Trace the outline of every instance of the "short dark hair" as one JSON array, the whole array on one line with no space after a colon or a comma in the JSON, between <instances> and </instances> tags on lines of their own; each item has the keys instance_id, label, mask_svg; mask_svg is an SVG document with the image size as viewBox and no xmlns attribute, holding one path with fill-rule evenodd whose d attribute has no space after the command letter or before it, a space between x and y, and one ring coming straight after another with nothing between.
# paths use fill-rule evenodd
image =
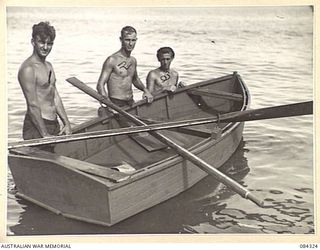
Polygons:
<instances>
[{"instance_id":1,"label":"short dark hair","mask_svg":"<svg viewBox=\"0 0 320 250\"><path fill-rule=\"evenodd\" d=\"M37 35L38 36L42 39L46 39L48 37L52 40L50 41L54 41L54 40L56 36L56 32L54 27L49 25L51 24L48 22L40 22L40 23L33 25L32 31L33 30L32 34L32 38L35 39Z\"/></svg>"},{"instance_id":2,"label":"short dark hair","mask_svg":"<svg viewBox=\"0 0 320 250\"><path fill-rule=\"evenodd\" d=\"M136 29L131 26L126 26L122 28L121 32L121 36L122 38L125 34L126 33L136 33L137 35L137 33Z\"/></svg>"},{"instance_id":3,"label":"short dark hair","mask_svg":"<svg viewBox=\"0 0 320 250\"><path fill-rule=\"evenodd\" d=\"M158 60L160 60L159 57L160 59L160 55L162 55L166 53L171 53L173 59L175 56L174 50L170 47L161 47L159 50L158 48L157 55Z\"/></svg>"}]
</instances>

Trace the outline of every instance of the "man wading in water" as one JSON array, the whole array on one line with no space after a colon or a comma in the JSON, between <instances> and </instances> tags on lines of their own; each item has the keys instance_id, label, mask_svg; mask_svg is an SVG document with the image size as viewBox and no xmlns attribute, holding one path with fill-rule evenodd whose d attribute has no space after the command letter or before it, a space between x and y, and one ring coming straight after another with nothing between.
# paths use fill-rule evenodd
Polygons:
<instances>
[{"instance_id":1,"label":"man wading in water","mask_svg":"<svg viewBox=\"0 0 320 250\"><path fill-rule=\"evenodd\" d=\"M97 87L97 91L108 99L116 105L120 106L132 105L134 102L133 97L132 84L140 90L144 92L143 98L146 98L149 103L153 101L153 97L148 90L143 84L139 78L137 72L137 62L135 58L131 54L135 46L137 39L137 33L135 29L130 26L125 26L121 31L121 35L120 39L121 43L121 49L107 58L103 65L100 76L98 80ZM107 83L107 90L106 92L105 85ZM100 107L99 112L103 112Z\"/></svg>"},{"instance_id":2,"label":"man wading in water","mask_svg":"<svg viewBox=\"0 0 320 250\"><path fill-rule=\"evenodd\" d=\"M71 126L59 95L55 85L56 79L53 68L50 62L46 61L46 58L51 51L55 37L55 29L47 22L41 22L33 26L32 38L31 42L33 46L33 54L22 63L18 73L18 79L27 103L27 112L25 116L23 127L23 139L29 139L47 137L64 133L67 134L71 134ZM57 117L59 116L64 125L61 131Z\"/></svg>"}]
</instances>

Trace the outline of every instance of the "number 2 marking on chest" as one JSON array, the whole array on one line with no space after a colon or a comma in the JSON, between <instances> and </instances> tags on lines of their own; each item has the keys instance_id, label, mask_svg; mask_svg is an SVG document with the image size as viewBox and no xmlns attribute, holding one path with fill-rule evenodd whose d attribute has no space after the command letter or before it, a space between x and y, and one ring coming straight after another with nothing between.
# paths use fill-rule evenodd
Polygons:
<instances>
[{"instance_id":1,"label":"number 2 marking on chest","mask_svg":"<svg viewBox=\"0 0 320 250\"><path fill-rule=\"evenodd\" d=\"M120 69L123 68L127 70L131 67L132 64L131 63L128 65L127 66L126 61L123 61L117 65Z\"/></svg>"}]
</instances>

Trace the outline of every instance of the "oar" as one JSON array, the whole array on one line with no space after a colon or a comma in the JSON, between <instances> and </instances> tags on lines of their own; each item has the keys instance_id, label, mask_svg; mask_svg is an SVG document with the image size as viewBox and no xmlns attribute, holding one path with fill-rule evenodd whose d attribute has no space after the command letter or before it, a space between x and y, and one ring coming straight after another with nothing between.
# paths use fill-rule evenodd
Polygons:
<instances>
[{"instance_id":1,"label":"oar","mask_svg":"<svg viewBox=\"0 0 320 250\"><path fill-rule=\"evenodd\" d=\"M245 198L250 200L259 206L263 207L263 202L261 201L250 192L238 183L229 177L225 175L195 155L190 152L159 132L151 131L150 133L159 140L172 148L176 150L177 153L197 166L209 174L213 175L216 179L232 189L240 195ZM138 125L148 126L142 121L131 114L123 110L116 105L111 102L91 88L76 78L74 77L66 80L70 83L86 93L102 103L107 105L117 111L125 117Z\"/></svg>"},{"instance_id":2,"label":"oar","mask_svg":"<svg viewBox=\"0 0 320 250\"><path fill-rule=\"evenodd\" d=\"M313 101L304 102L258 109L254 109L243 111L239 111L222 114L219 116L213 116L204 118L193 119L178 121L158 123L146 126L145 125L132 127L88 132L69 135L56 136L47 138L41 138L8 143L8 149L17 148L27 146L35 146L66 142L83 140L106 137L138 133L143 132L147 132L166 129L172 129L182 127L200 125L211 123L222 122L234 122L251 121L265 119L277 118L312 114Z\"/></svg>"}]
</instances>

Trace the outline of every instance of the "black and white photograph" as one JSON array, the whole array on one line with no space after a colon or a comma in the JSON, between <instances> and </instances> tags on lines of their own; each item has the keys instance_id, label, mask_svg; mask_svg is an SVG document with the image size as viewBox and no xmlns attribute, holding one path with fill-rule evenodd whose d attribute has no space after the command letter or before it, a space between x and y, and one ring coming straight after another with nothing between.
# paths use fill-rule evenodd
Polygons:
<instances>
[{"instance_id":1,"label":"black and white photograph","mask_svg":"<svg viewBox=\"0 0 320 250\"><path fill-rule=\"evenodd\" d=\"M22 236L155 235L203 235L207 236L238 235L245 237L285 235L316 236L316 228L315 95L315 6L306 4L284 5L180 5L81 6L5 5L6 39L6 107L7 111L6 200L6 237Z\"/></svg>"}]
</instances>

